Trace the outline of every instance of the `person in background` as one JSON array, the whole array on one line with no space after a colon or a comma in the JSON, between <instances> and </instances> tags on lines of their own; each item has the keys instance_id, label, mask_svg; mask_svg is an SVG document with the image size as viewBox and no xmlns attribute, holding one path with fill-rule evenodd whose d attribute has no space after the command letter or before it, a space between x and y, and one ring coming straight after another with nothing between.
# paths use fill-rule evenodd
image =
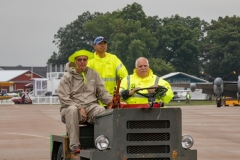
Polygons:
<instances>
[{"instance_id":1,"label":"person in background","mask_svg":"<svg viewBox=\"0 0 240 160\"><path fill-rule=\"evenodd\" d=\"M63 120L65 121L67 133L69 137L70 142L69 147L72 153L80 153L79 130L79 123L87 122L93 124L95 119L95 116L104 111L106 109L97 103L98 98L104 103L108 105L112 102L112 97L104 87L103 81L97 72L87 66L88 60L94 57L91 52L84 50L77 51L69 57L69 63L66 64L66 71L60 81L58 88L58 96L61 104L60 111Z\"/></svg>"},{"instance_id":2,"label":"person in background","mask_svg":"<svg viewBox=\"0 0 240 160\"><path fill-rule=\"evenodd\" d=\"M191 96L189 92L187 92L186 97L186 104L189 104L190 102Z\"/></svg>"},{"instance_id":3,"label":"person in background","mask_svg":"<svg viewBox=\"0 0 240 160\"><path fill-rule=\"evenodd\" d=\"M213 95L211 94L209 94L209 102L213 103L212 102Z\"/></svg>"},{"instance_id":4,"label":"person in background","mask_svg":"<svg viewBox=\"0 0 240 160\"><path fill-rule=\"evenodd\" d=\"M221 105L224 106L225 106L225 100L226 96L222 96L222 98Z\"/></svg>"},{"instance_id":5,"label":"person in background","mask_svg":"<svg viewBox=\"0 0 240 160\"><path fill-rule=\"evenodd\" d=\"M156 98L156 102L163 102L166 104L170 102L172 100L173 96L173 92L169 83L161 78L153 74L153 72L149 67L149 63L147 59L143 57L141 57L136 60L135 65L135 69L133 70L133 74L126 77L121 81L120 90L120 94L122 98L122 102L124 102L128 104L147 104L148 102L148 98L141 96L134 92L138 89L142 88L146 88L153 87L163 86L168 89L166 93L163 95L159 96ZM155 91L154 89L148 89L150 90L145 90L145 93L151 93Z\"/></svg>"},{"instance_id":6,"label":"person in background","mask_svg":"<svg viewBox=\"0 0 240 160\"><path fill-rule=\"evenodd\" d=\"M116 87L118 79L120 78L121 79L127 76L128 74L128 72L126 68L120 59L115 55L107 52L108 44L108 43L105 37L100 36L96 37L93 43L93 47L95 51L94 56L95 57L88 62L88 66L99 73L104 82L104 85L107 91L112 95L114 94L114 88Z\"/></svg>"}]
</instances>

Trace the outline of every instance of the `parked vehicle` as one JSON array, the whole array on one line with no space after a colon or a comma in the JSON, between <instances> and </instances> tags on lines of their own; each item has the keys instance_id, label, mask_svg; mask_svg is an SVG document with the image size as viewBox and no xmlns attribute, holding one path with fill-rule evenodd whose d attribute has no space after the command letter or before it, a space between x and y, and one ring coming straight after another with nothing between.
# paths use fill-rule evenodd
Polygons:
<instances>
[{"instance_id":1,"label":"parked vehicle","mask_svg":"<svg viewBox=\"0 0 240 160\"><path fill-rule=\"evenodd\" d=\"M237 99L229 97L227 97L222 100L222 104L225 106L240 106L240 101Z\"/></svg>"},{"instance_id":2,"label":"parked vehicle","mask_svg":"<svg viewBox=\"0 0 240 160\"><path fill-rule=\"evenodd\" d=\"M15 104L32 104L32 101L28 94L28 92L22 92L21 91L20 96L16 97L13 97L12 100Z\"/></svg>"}]
</instances>

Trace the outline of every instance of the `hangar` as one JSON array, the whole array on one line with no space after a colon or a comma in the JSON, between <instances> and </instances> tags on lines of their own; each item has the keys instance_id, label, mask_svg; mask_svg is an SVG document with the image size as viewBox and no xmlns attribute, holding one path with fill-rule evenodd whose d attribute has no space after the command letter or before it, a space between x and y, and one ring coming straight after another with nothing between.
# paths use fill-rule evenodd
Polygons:
<instances>
[{"instance_id":1,"label":"hangar","mask_svg":"<svg viewBox=\"0 0 240 160\"><path fill-rule=\"evenodd\" d=\"M188 74L181 72L174 72L170 73L161 77L162 78L167 81L171 84L176 83L202 83L207 82L205 83L209 82L205 80ZM191 90L190 89L178 87L172 87L172 89L174 93L174 95L180 97L177 99L185 99L186 93L188 92L188 90L191 96L191 99L206 99L207 95L205 94L203 94L201 89L197 90L194 91L194 92L189 91L189 90Z\"/></svg>"}]
</instances>

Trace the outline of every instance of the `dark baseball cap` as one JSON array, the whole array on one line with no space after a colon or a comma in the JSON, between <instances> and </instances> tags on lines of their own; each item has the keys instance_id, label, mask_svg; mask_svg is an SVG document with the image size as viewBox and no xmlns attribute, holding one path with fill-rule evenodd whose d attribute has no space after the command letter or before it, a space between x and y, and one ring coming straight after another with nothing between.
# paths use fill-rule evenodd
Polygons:
<instances>
[{"instance_id":1,"label":"dark baseball cap","mask_svg":"<svg viewBox=\"0 0 240 160\"><path fill-rule=\"evenodd\" d=\"M99 37L95 38L94 42L94 46L96 44L98 44L102 42L106 42L107 44L107 42L106 38L102 36L97 36Z\"/></svg>"}]
</instances>

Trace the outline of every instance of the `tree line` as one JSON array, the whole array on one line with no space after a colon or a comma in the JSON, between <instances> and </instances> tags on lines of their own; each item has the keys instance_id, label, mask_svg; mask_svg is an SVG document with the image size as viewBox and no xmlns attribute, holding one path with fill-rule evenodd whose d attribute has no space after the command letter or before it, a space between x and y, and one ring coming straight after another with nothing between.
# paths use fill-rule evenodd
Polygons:
<instances>
[{"instance_id":1,"label":"tree line","mask_svg":"<svg viewBox=\"0 0 240 160\"><path fill-rule=\"evenodd\" d=\"M230 17L219 17L217 21L213 20L209 23L197 17L193 18L189 16L184 18L179 15L174 15L170 17L166 17L162 19L157 16L147 16L144 12L141 5L137 3L133 3L128 5L121 10L111 12L103 13L96 12L92 14L87 11L77 17L78 18L64 27L61 27L54 36L53 43L59 47L58 53L54 52L48 60L47 64L59 65L67 63L69 55L80 49L85 49L94 52L93 47L93 42L94 38L101 35L108 39L108 52L115 54L122 60L128 71L131 74L135 66L135 60L139 57L143 56L149 59L150 67L156 75L161 76L173 72L182 72L196 76L201 78L201 71L208 73L213 77L219 76L221 77L233 71L240 73L240 65L239 61L240 53L240 17L236 16ZM236 80L237 75L230 77L230 80Z\"/></svg>"}]
</instances>

